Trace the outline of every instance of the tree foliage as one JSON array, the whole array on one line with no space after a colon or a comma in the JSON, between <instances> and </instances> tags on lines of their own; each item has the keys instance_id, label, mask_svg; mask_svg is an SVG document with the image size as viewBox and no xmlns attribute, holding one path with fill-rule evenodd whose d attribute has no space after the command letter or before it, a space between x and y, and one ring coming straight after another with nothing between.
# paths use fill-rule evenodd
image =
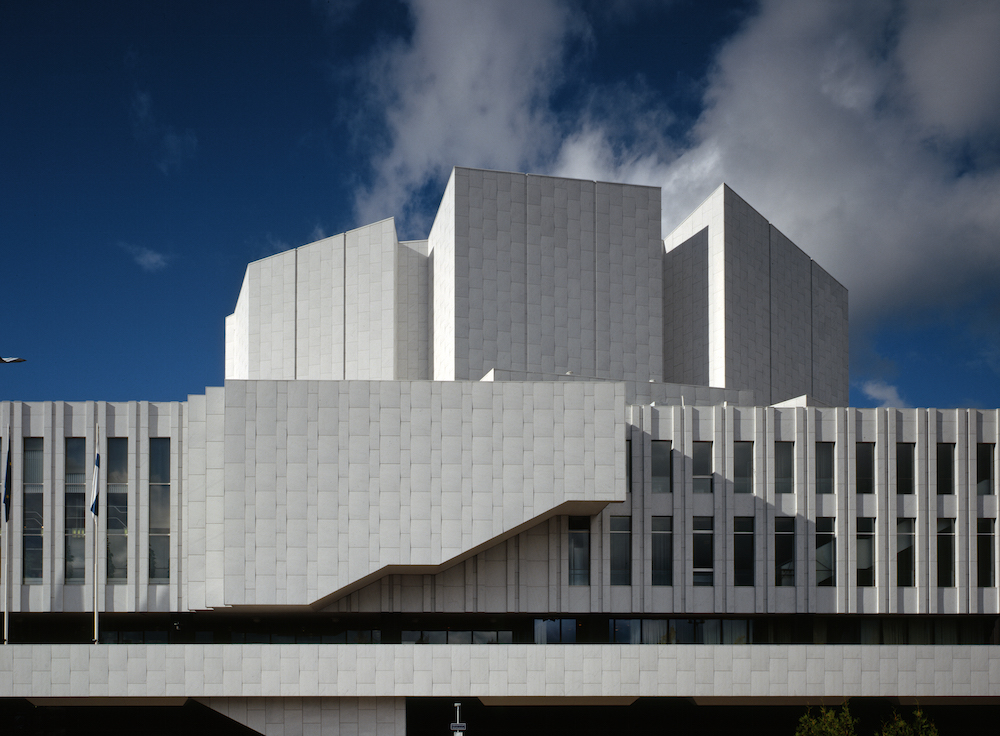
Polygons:
<instances>
[{"instance_id":1,"label":"tree foliage","mask_svg":"<svg viewBox=\"0 0 1000 736\"><path fill-rule=\"evenodd\" d=\"M851 716L847 702L839 708L829 709L825 707L820 708L818 715L809 709L800 719L794 736L859 736L857 730L858 720ZM937 728L925 715L919 707L913 712L912 719L908 721L895 710L891 720L884 723L876 736L939 736Z\"/></svg>"},{"instance_id":2,"label":"tree foliage","mask_svg":"<svg viewBox=\"0 0 1000 736\"><path fill-rule=\"evenodd\" d=\"M856 736L856 728L857 720L850 715L848 704L844 703L839 709L829 709L821 707L818 716L814 716L811 710L807 711L800 719L794 736Z\"/></svg>"},{"instance_id":3,"label":"tree foliage","mask_svg":"<svg viewBox=\"0 0 1000 736\"><path fill-rule=\"evenodd\" d=\"M884 724L879 736L938 736L938 731L936 727L924 714L918 707L914 712L912 722L907 722L898 712L894 711L892 720Z\"/></svg>"}]
</instances>

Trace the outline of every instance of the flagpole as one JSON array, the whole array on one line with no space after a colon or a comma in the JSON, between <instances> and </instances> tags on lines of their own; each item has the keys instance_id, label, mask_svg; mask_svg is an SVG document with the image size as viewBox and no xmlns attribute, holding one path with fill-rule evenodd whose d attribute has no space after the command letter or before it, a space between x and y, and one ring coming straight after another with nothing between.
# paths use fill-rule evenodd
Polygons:
<instances>
[{"instance_id":1,"label":"flagpole","mask_svg":"<svg viewBox=\"0 0 1000 736\"><path fill-rule=\"evenodd\" d=\"M9 551L11 547L9 537L9 509L11 501L10 485L11 481L10 477L11 465L10 459L11 449L11 429L8 423L6 462L4 466L4 495L3 499L4 513L4 521L2 541L4 549L0 551L3 561L3 568L0 572L3 576L3 641L4 645L8 644L9 626L9 612L8 608L10 568L10 556Z\"/></svg>"},{"instance_id":2,"label":"flagpole","mask_svg":"<svg viewBox=\"0 0 1000 736\"><path fill-rule=\"evenodd\" d=\"M4 512L4 522L2 542L6 549L0 550L3 560L3 568L0 572L3 576L3 642L5 646L8 642L9 626L8 622L9 616L8 604L9 592L9 582L10 554L6 552L10 549L9 536L9 509L11 501L10 490L10 478L11 464L10 460L11 446L11 432L10 423L8 423L6 462L4 466L4 496L3 500Z\"/></svg>"},{"instance_id":3,"label":"flagpole","mask_svg":"<svg viewBox=\"0 0 1000 736\"><path fill-rule=\"evenodd\" d=\"M99 474L100 463L99 456L100 426L98 421L96 426L95 447L95 460L91 506L91 513L94 524L94 535L93 547L94 567L93 584L94 645L99 644L98 596L98 546L97 542L98 532Z\"/></svg>"}]
</instances>

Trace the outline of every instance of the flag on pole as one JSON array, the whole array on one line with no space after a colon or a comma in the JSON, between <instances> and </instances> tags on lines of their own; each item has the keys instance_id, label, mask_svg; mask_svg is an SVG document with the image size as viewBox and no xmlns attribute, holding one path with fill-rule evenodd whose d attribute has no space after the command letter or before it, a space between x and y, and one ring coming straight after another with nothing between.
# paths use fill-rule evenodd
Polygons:
<instances>
[{"instance_id":1,"label":"flag on pole","mask_svg":"<svg viewBox=\"0 0 1000 736\"><path fill-rule=\"evenodd\" d=\"M90 510L95 520L98 515L99 505L98 506L99 494L99 475L100 461L99 450L95 449L95 466L93 476L92 498L91 499Z\"/></svg>"},{"instance_id":2,"label":"flag on pole","mask_svg":"<svg viewBox=\"0 0 1000 736\"><path fill-rule=\"evenodd\" d=\"M12 468L11 457L11 449L10 445L11 441L10 432L8 432L8 439L7 456L5 468L4 497L3 495L4 515L4 521L9 522L10 507L11 501L11 472Z\"/></svg>"}]
</instances>

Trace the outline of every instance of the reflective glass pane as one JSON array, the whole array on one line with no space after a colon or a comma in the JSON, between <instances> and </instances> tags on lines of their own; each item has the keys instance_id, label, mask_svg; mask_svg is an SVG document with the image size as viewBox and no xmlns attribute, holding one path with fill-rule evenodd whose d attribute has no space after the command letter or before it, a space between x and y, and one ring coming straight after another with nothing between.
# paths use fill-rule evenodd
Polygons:
<instances>
[{"instance_id":1,"label":"reflective glass pane","mask_svg":"<svg viewBox=\"0 0 1000 736\"><path fill-rule=\"evenodd\" d=\"M169 536L153 536L151 535L149 539L149 563L148 567L150 580L162 580L164 581L169 579Z\"/></svg>"},{"instance_id":2,"label":"reflective glass pane","mask_svg":"<svg viewBox=\"0 0 1000 736\"><path fill-rule=\"evenodd\" d=\"M753 442L740 441L734 443L734 493L753 493Z\"/></svg>"},{"instance_id":3,"label":"reflective glass pane","mask_svg":"<svg viewBox=\"0 0 1000 736\"><path fill-rule=\"evenodd\" d=\"M774 486L775 493L790 493L794 491L793 468L793 455L794 443L790 442L775 442L774 449L775 453L774 460L775 471Z\"/></svg>"},{"instance_id":4,"label":"reflective glass pane","mask_svg":"<svg viewBox=\"0 0 1000 736\"><path fill-rule=\"evenodd\" d=\"M150 453L149 462L149 482L166 484L170 482L170 469L169 465L170 457L170 438L149 438Z\"/></svg>"},{"instance_id":5,"label":"reflective glass pane","mask_svg":"<svg viewBox=\"0 0 1000 736\"><path fill-rule=\"evenodd\" d=\"M816 442L816 492L819 494L833 493L834 489L833 483L834 469L834 443L830 442Z\"/></svg>"},{"instance_id":6,"label":"reflective glass pane","mask_svg":"<svg viewBox=\"0 0 1000 736\"><path fill-rule=\"evenodd\" d=\"M107 479L109 484L124 484L128 482L128 439L109 437L107 440L107 459L106 463L107 471Z\"/></svg>"},{"instance_id":7,"label":"reflective glass pane","mask_svg":"<svg viewBox=\"0 0 1000 736\"><path fill-rule=\"evenodd\" d=\"M671 441L655 440L651 442L652 459L652 493L671 493Z\"/></svg>"},{"instance_id":8,"label":"reflective glass pane","mask_svg":"<svg viewBox=\"0 0 1000 736\"><path fill-rule=\"evenodd\" d=\"M118 580L119 581L127 579L127 535L109 534L107 538L107 576L108 580Z\"/></svg>"}]
</instances>

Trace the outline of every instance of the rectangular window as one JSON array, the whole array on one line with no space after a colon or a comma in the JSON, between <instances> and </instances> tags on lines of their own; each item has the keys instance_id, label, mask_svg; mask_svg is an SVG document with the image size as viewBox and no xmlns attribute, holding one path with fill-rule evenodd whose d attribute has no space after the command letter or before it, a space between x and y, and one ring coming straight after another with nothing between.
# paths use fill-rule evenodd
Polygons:
<instances>
[{"instance_id":1,"label":"rectangular window","mask_svg":"<svg viewBox=\"0 0 1000 736\"><path fill-rule=\"evenodd\" d=\"M745 441L734 442L734 493L753 493L753 442Z\"/></svg>"},{"instance_id":2,"label":"rectangular window","mask_svg":"<svg viewBox=\"0 0 1000 736\"><path fill-rule=\"evenodd\" d=\"M978 443L977 448L977 495L993 495L994 491L994 444L990 443Z\"/></svg>"},{"instance_id":3,"label":"rectangular window","mask_svg":"<svg viewBox=\"0 0 1000 736\"><path fill-rule=\"evenodd\" d=\"M631 585L631 518L627 516L610 516L610 585Z\"/></svg>"},{"instance_id":4,"label":"rectangular window","mask_svg":"<svg viewBox=\"0 0 1000 736\"><path fill-rule=\"evenodd\" d=\"M672 586L673 555L672 540L672 517L664 516L654 516L651 520L652 552L652 586Z\"/></svg>"},{"instance_id":5,"label":"rectangular window","mask_svg":"<svg viewBox=\"0 0 1000 736\"><path fill-rule=\"evenodd\" d=\"M83 583L85 579L86 559L85 529L87 504L86 497L86 438L65 438L65 456L64 461L65 477L64 500L64 519L65 523L64 544L65 557L64 566L65 583Z\"/></svg>"},{"instance_id":6,"label":"rectangular window","mask_svg":"<svg viewBox=\"0 0 1000 736\"><path fill-rule=\"evenodd\" d=\"M590 517L584 516L572 516L568 518L569 536L569 585L590 585Z\"/></svg>"},{"instance_id":7,"label":"rectangular window","mask_svg":"<svg viewBox=\"0 0 1000 736\"><path fill-rule=\"evenodd\" d=\"M111 582L127 580L128 488L128 438L108 438L107 439L107 528L106 533L107 559L106 568L107 580Z\"/></svg>"},{"instance_id":8,"label":"rectangular window","mask_svg":"<svg viewBox=\"0 0 1000 736\"><path fill-rule=\"evenodd\" d=\"M150 582L169 582L170 534L170 438L149 438L149 555L148 566Z\"/></svg>"},{"instance_id":9,"label":"rectangular window","mask_svg":"<svg viewBox=\"0 0 1000 736\"><path fill-rule=\"evenodd\" d=\"M896 486L897 494L914 494L914 451L915 445L912 443L903 443L901 442L896 444Z\"/></svg>"},{"instance_id":10,"label":"rectangular window","mask_svg":"<svg viewBox=\"0 0 1000 736\"><path fill-rule=\"evenodd\" d=\"M875 583L875 517L857 517L857 587L873 587Z\"/></svg>"},{"instance_id":11,"label":"rectangular window","mask_svg":"<svg viewBox=\"0 0 1000 736\"><path fill-rule=\"evenodd\" d=\"M734 585L739 586L751 586L755 585L754 576L754 562L755 558L754 537L754 517L734 517Z\"/></svg>"},{"instance_id":12,"label":"rectangular window","mask_svg":"<svg viewBox=\"0 0 1000 736\"><path fill-rule=\"evenodd\" d=\"M610 619L609 624L608 639L609 643L622 644L639 644L641 641L641 619Z\"/></svg>"},{"instance_id":13,"label":"rectangular window","mask_svg":"<svg viewBox=\"0 0 1000 736\"><path fill-rule=\"evenodd\" d=\"M692 468L694 493L713 493L713 485L712 442L693 442L693 459Z\"/></svg>"},{"instance_id":14,"label":"rectangular window","mask_svg":"<svg viewBox=\"0 0 1000 736\"><path fill-rule=\"evenodd\" d=\"M856 492L860 494L869 494L874 492L874 443L870 442L858 442L856 446Z\"/></svg>"},{"instance_id":15,"label":"rectangular window","mask_svg":"<svg viewBox=\"0 0 1000 736\"><path fill-rule=\"evenodd\" d=\"M937 491L938 495L950 495L954 493L954 455L955 445L952 443L937 443Z\"/></svg>"},{"instance_id":16,"label":"rectangular window","mask_svg":"<svg viewBox=\"0 0 1000 736\"><path fill-rule=\"evenodd\" d=\"M534 619L534 643L538 644L557 643L576 643L577 624L576 619Z\"/></svg>"},{"instance_id":17,"label":"rectangular window","mask_svg":"<svg viewBox=\"0 0 1000 736\"><path fill-rule=\"evenodd\" d=\"M977 523L977 583L979 587L991 587L995 585L994 578L995 563L994 556L994 534L995 520L991 518L978 518Z\"/></svg>"},{"instance_id":18,"label":"rectangular window","mask_svg":"<svg viewBox=\"0 0 1000 736\"><path fill-rule=\"evenodd\" d=\"M43 439L25 437L23 441L23 500L22 557L22 577L25 584L38 583L42 582L43 570L43 541L44 519L43 492L44 474Z\"/></svg>"},{"instance_id":19,"label":"rectangular window","mask_svg":"<svg viewBox=\"0 0 1000 736\"><path fill-rule=\"evenodd\" d=\"M914 539L915 527L914 518L897 518L897 587L913 587L915 578Z\"/></svg>"},{"instance_id":20,"label":"rectangular window","mask_svg":"<svg viewBox=\"0 0 1000 736\"><path fill-rule=\"evenodd\" d=\"M795 517L775 517L775 586L795 586Z\"/></svg>"},{"instance_id":21,"label":"rectangular window","mask_svg":"<svg viewBox=\"0 0 1000 736\"><path fill-rule=\"evenodd\" d=\"M821 494L829 494L834 492L834 443L830 442L816 442L816 493Z\"/></svg>"},{"instance_id":22,"label":"rectangular window","mask_svg":"<svg viewBox=\"0 0 1000 736\"><path fill-rule=\"evenodd\" d=\"M672 489L672 478L671 442L667 440L652 440L651 445L652 459L652 493L670 493Z\"/></svg>"},{"instance_id":23,"label":"rectangular window","mask_svg":"<svg viewBox=\"0 0 1000 736\"><path fill-rule=\"evenodd\" d=\"M937 587L954 587L955 553L955 519L938 518L937 535Z\"/></svg>"},{"instance_id":24,"label":"rectangular window","mask_svg":"<svg viewBox=\"0 0 1000 736\"><path fill-rule=\"evenodd\" d=\"M793 454L794 442L774 442L775 455L774 459L775 467L774 487L775 493L794 493L793 467Z\"/></svg>"},{"instance_id":25,"label":"rectangular window","mask_svg":"<svg viewBox=\"0 0 1000 736\"><path fill-rule=\"evenodd\" d=\"M835 585L836 553L835 530L835 517L816 517L816 585L826 587Z\"/></svg>"},{"instance_id":26,"label":"rectangular window","mask_svg":"<svg viewBox=\"0 0 1000 736\"><path fill-rule=\"evenodd\" d=\"M714 522L713 517L693 517L693 585L698 586L712 586L714 582Z\"/></svg>"}]
</instances>

